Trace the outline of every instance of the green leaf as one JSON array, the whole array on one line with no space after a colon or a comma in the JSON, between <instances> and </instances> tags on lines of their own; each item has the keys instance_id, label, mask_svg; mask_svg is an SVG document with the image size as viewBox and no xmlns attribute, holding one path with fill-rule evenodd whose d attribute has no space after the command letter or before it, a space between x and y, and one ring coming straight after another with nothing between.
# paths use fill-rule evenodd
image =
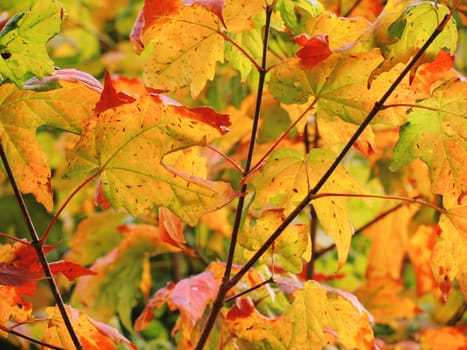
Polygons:
<instances>
[{"instance_id":1,"label":"green leaf","mask_svg":"<svg viewBox=\"0 0 467 350\"><path fill-rule=\"evenodd\" d=\"M394 149L393 160L390 169L395 170L406 165L419 157L429 166L433 193L444 194L452 183L458 194L462 193L467 182L467 174L465 170L465 164L467 164L467 85L464 81L453 79L440 86L433 92L433 96L416 104L419 108L415 107L410 110L409 121L401 128L400 137Z\"/></svg>"},{"instance_id":2,"label":"green leaf","mask_svg":"<svg viewBox=\"0 0 467 350\"><path fill-rule=\"evenodd\" d=\"M97 276L85 276L79 279L72 297L73 301L83 305L91 316L106 322L117 313L127 330L132 328L131 311L136 304L136 294L143 277L143 265L148 257L163 253L180 251L175 247L162 241L160 231L153 225L135 225L120 228L125 237L115 248L106 255L98 259L90 269L97 272Z\"/></svg>"},{"instance_id":3,"label":"green leaf","mask_svg":"<svg viewBox=\"0 0 467 350\"><path fill-rule=\"evenodd\" d=\"M408 7L399 18L390 25L388 29L389 39L389 45L381 47L385 60L382 64L371 76L377 75L382 72L387 71L398 63L407 63L409 60L424 44L432 34L437 26L450 11L449 8L430 1L424 1ZM417 63L418 66L424 63L433 61L441 50L448 50L451 55L454 55L457 45L458 36L455 20L451 19L443 30L424 53L422 57ZM394 39L399 39L394 43Z\"/></svg>"},{"instance_id":4,"label":"green leaf","mask_svg":"<svg viewBox=\"0 0 467 350\"><path fill-rule=\"evenodd\" d=\"M41 78L53 72L54 66L48 55L46 45L48 41L60 31L60 27L63 15L63 10L58 2L51 0L38 0L33 3L32 8L28 12L17 14L11 18L0 33L0 77L3 82L8 81L12 81L20 90L23 86L23 82L34 76Z\"/></svg>"}]
</instances>

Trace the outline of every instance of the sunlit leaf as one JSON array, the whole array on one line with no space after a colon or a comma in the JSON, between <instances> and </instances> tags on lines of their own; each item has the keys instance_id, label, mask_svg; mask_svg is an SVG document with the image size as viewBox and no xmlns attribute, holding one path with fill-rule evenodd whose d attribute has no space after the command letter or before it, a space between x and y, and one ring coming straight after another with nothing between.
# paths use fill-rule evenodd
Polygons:
<instances>
[{"instance_id":1,"label":"sunlit leaf","mask_svg":"<svg viewBox=\"0 0 467 350\"><path fill-rule=\"evenodd\" d=\"M262 261L268 261L273 254L273 261L278 263L285 271L298 273L302 270L303 260L309 260L310 256L310 251L306 248L310 248L309 235L309 231L306 225L295 225L287 227L274 244L274 247L262 256ZM244 255L246 260L253 255L273 232L275 228L279 226L285 218L282 208L281 210L272 210L264 211L259 219L258 218L254 226L240 233L238 240L239 244L245 248Z\"/></svg>"},{"instance_id":2,"label":"sunlit leaf","mask_svg":"<svg viewBox=\"0 0 467 350\"><path fill-rule=\"evenodd\" d=\"M83 312L66 305L67 313L71 319L74 329L81 343L86 350L113 350L117 349L118 343L123 342L132 349L137 350L136 346L114 328L94 320ZM47 312L49 316L48 325L42 338L44 342L69 349L71 349L75 347L72 341L67 328L63 320L58 307L48 307Z\"/></svg>"},{"instance_id":3,"label":"sunlit leaf","mask_svg":"<svg viewBox=\"0 0 467 350\"><path fill-rule=\"evenodd\" d=\"M377 323L386 324L397 329L399 321L412 319L416 313L416 304L410 297L404 294L403 289L404 287L402 281L382 277L384 278L370 278L367 283L354 292L354 293L370 312Z\"/></svg>"},{"instance_id":4,"label":"sunlit leaf","mask_svg":"<svg viewBox=\"0 0 467 350\"><path fill-rule=\"evenodd\" d=\"M467 181L467 173L464 167L467 161L467 84L455 78L447 82L435 90L432 97L419 102L410 112L408 122L402 127L399 140L394 149L394 158L391 168L396 169L405 165L419 157L429 166L433 192L441 194L451 189L446 186L451 182L459 195L465 188Z\"/></svg>"},{"instance_id":5,"label":"sunlit leaf","mask_svg":"<svg viewBox=\"0 0 467 350\"><path fill-rule=\"evenodd\" d=\"M0 133L6 154L12 166L13 172L22 192L34 194L37 200L41 203L50 211L53 207L51 184L50 180L51 172L45 155L36 139L36 131L39 126L46 125L73 133L81 133L84 121L89 115L99 97L98 91L100 83L88 74L73 70L61 70L41 81L34 79L26 83L25 88L29 90L18 90L13 84L5 84L0 87ZM50 91L51 87L56 89Z\"/></svg>"},{"instance_id":6,"label":"sunlit leaf","mask_svg":"<svg viewBox=\"0 0 467 350\"><path fill-rule=\"evenodd\" d=\"M433 290L437 285L434 279L430 264L432 255L432 251L435 244L438 232L437 228L422 225L417 230L409 239L408 254L416 273L415 277L416 279L416 287L417 297Z\"/></svg>"},{"instance_id":7,"label":"sunlit leaf","mask_svg":"<svg viewBox=\"0 0 467 350\"><path fill-rule=\"evenodd\" d=\"M245 301L238 301L236 306L230 310L227 316L226 325L238 338L246 340L250 346L258 348L287 349L318 349L326 345L337 343L346 348L373 348L374 344L373 333L368 329L370 316L356 299L348 299L349 295L337 290L325 287L315 282L307 282L302 289L297 290L293 295L293 301L285 310L282 316L275 318L269 318L259 313L251 302Z\"/></svg>"},{"instance_id":8,"label":"sunlit leaf","mask_svg":"<svg viewBox=\"0 0 467 350\"><path fill-rule=\"evenodd\" d=\"M25 81L35 76L41 78L53 72L55 66L48 56L46 44L49 40L59 32L63 14L63 10L57 1L49 0L34 0L29 11L19 13L13 16L0 32L0 79L2 82L9 81L13 82L18 88L22 88Z\"/></svg>"},{"instance_id":9,"label":"sunlit leaf","mask_svg":"<svg viewBox=\"0 0 467 350\"><path fill-rule=\"evenodd\" d=\"M299 203L325 172L335 157L334 153L321 149L313 149L305 160L297 151L283 148L273 153L260 173L253 177L251 181L256 191L254 203L255 207L263 207L268 204L276 208L283 208L286 215ZM344 197L322 197L313 201L318 218L326 233L332 237L336 243L339 257L339 266L343 265L346 260L353 231L348 212L348 199ZM340 166L333 174L330 179L322 188L320 193L365 193L365 189Z\"/></svg>"},{"instance_id":10,"label":"sunlit leaf","mask_svg":"<svg viewBox=\"0 0 467 350\"><path fill-rule=\"evenodd\" d=\"M459 350L467 348L467 337L465 334L465 330L462 330L462 328L452 327L444 326L446 327L434 328L429 328L421 332L420 337L421 337L420 342L422 349L432 349L434 350L446 348Z\"/></svg>"},{"instance_id":11,"label":"sunlit leaf","mask_svg":"<svg viewBox=\"0 0 467 350\"><path fill-rule=\"evenodd\" d=\"M386 60L382 64L372 75L373 76L389 69L398 63L406 63L423 45L434 31L437 26L450 11L447 7L438 4L434 2L426 1L414 4L406 8L400 17L389 25L388 30L388 37L389 45L382 46L382 51ZM417 65L434 60L441 49L447 49L452 56L455 52L457 44L457 31L455 21L451 18L444 29L425 52L423 56L417 63Z\"/></svg>"},{"instance_id":12,"label":"sunlit leaf","mask_svg":"<svg viewBox=\"0 0 467 350\"><path fill-rule=\"evenodd\" d=\"M229 124L227 116L215 113L211 108L201 107L192 109L166 102L165 98L153 95L144 95L132 103L125 103L102 112L89 119L85 130L71 157L68 176L85 175L97 171L101 171L103 192L114 207L125 207L131 214L136 215L156 206L163 206L168 208L185 222L194 225L203 214L221 207L237 196L228 183L207 180L205 160L197 154L196 150L175 151L197 145L204 145L223 134Z\"/></svg>"}]
</instances>

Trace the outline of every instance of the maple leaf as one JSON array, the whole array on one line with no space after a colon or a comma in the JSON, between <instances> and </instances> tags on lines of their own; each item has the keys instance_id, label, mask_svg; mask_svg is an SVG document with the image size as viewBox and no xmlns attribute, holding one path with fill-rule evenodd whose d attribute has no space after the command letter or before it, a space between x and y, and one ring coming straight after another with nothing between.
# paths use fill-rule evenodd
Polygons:
<instances>
[{"instance_id":1,"label":"maple leaf","mask_svg":"<svg viewBox=\"0 0 467 350\"><path fill-rule=\"evenodd\" d=\"M133 28L131 38L137 53L141 52L143 48L151 44L154 48L145 65L143 76L146 85L160 91L175 91L186 86L190 87L191 94L195 97L199 94L205 85L206 81L214 78L216 62L222 62L224 58L224 40L218 31L220 27L225 25L231 32L240 32L252 27L252 17L262 9L262 1L257 0L251 1L242 0L238 1L228 0L222 7L222 1L186 1L187 6L176 0L170 0L159 4L160 1L146 1L144 6ZM239 10L243 13L248 13L248 16L238 16Z\"/></svg>"},{"instance_id":2,"label":"maple leaf","mask_svg":"<svg viewBox=\"0 0 467 350\"><path fill-rule=\"evenodd\" d=\"M409 296L405 295L403 281L384 277L375 277L367 280L367 283L357 289L354 294L365 306L374 318L376 323L386 324L396 329L398 328L398 321L413 318L417 310L415 302Z\"/></svg>"},{"instance_id":3,"label":"maple leaf","mask_svg":"<svg viewBox=\"0 0 467 350\"><path fill-rule=\"evenodd\" d=\"M332 54L332 52L329 48L329 38L327 34L317 35L311 37L305 34L302 34L291 39L303 47L296 54L300 61L301 67L305 69L311 69Z\"/></svg>"},{"instance_id":4,"label":"maple leaf","mask_svg":"<svg viewBox=\"0 0 467 350\"><path fill-rule=\"evenodd\" d=\"M299 225L288 226L274 244L274 247L261 257L261 261L268 261L273 253L279 264L284 270L289 272L298 273L302 270L304 260L308 261L310 257L311 242L309 242L309 232L306 225L301 224ZM281 224L285 218L283 209L265 210L256 221L255 225L242 231L239 235L238 242L244 249L243 254L247 261L261 246L273 232L273 230ZM276 259L272 260L276 263Z\"/></svg>"},{"instance_id":5,"label":"maple leaf","mask_svg":"<svg viewBox=\"0 0 467 350\"><path fill-rule=\"evenodd\" d=\"M280 12L280 16L288 30L292 31L293 33L298 34L307 32L305 28L306 24L308 20L316 17L323 12L323 7L321 2L312 2L304 0L296 0L292 1L280 0L275 3L275 10Z\"/></svg>"},{"instance_id":6,"label":"maple leaf","mask_svg":"<svg viewBox=\"0 0 467 350\"><path fill-rule=\"evenodd\" d=\"M373 107L376 100L380 97L377 92L369 91L367 85L369 71L380 63L382 59L378 49L366 52L358 53L334 53L311 69L302 69L299 58L291 58L280 63L272 69L269 85L270 91L276 99L287 104L294 103L304 103L310 96L318 99L317 106L317 112L318 118L323 111L332 116L337 115L344 120L359 124L366 116L369 110Z\"/></svg>"},{"instance_id":7,"label":"maple leaf","mask_svg":"<svg viewBox=\"0 0 467 350\"><path fill-rule=\"evenodd\" d=\"M118 314L123 324L127 329L131 329L131 309L136 304L135 294L143 277L143 264L148 257L166 252L177 252L181 250L178 246L164 242L158 229L154 226L143 224L128 226L123 226L119 229L124 233L124 238L115 248L106 255L99 258L91 267L93 271L97 272L97 276L87 276L80 279L76 285L72 298L75 301L83 305L91 316L106 322L111 316Z\"/></svg>"},{"instance_id":8,"label":"maple leaf","mask_svg":"<svg viewBox=\"0 0 467 350\"><path fill-rule=\"evenodd\" d=\"M435 280L436 280L442 293L441 301L445 303L451 290L453 281L457 277L462 285L465 299L467 296L467 291L464 278L467 276L467 264L465 264L465 257L467 253L467 246L465 238L461 235L458 229L446 215L442 214L439 220L439 224L441 231L440 237L436 242L433 249L431 261L431 266Z\"/></svg>"},{"instance_id":9,"label":"maple leaf","mask_svg":"<svg viewBox=\"0 0 467 350\"><path fill-rule=\"evenodd\" d=\"M367 279L380 278L388 278L397 280L401 277L401 273L404 260L408 247L409 228L408 225L416 209L405 206L399 209L390 215L383 218L376 223L365 230L363 234L371 240L371 246L368 257L368 264L366 272Z\"/></svg>"},{"instance_id":10,"label":"maple leaf","mask_svg":"<svg viewBox=\"0 0 467 350\"><path fill-rule=\"evenodd\" d=\"M224 206L237 195L227 183L206 180L206 167L203 159L192 149L182 150L188 147L205 144L222 135L229 124L227 116L218 114L208 107L188 108L174 104L161 96L145 95L131 103L120 104L90 118L80 140L71 155L70 164L66 176L70 177L95 172L97 168L101 172L103 193L114 207L125 207L132 215L136 215L156 206L165 206L190 225L194 225L202 214Z\"/></svg>"},{"instance_id":11,"label":"maple leaf","mask_svg":"<svg viewBox=\"0 0 467 350\"><path fill-rule=\"evenodd\" d=\"M426 293L435 289L437 285L434 279L430 264L432 256L433 247L434 247L439 229L431 226L421 225L411 237L409 241L408 252L411 261L415 271L416 289L417 296L421 296Z\"/></svg>"},{"instance_id":12,"label":"maple leaf","mask_svg":"<svg viewBox=\"0 0 467 350\"><path fill-rule=\"evenodd\" d=\"M324 173L335 157L332 152L321 149L313 149L305 160L300 153L294 150L282 148L272 153L261 172L252 177L250 181L256 192L254 204L257 208L264 208L268 203L275 208L284 208L287 215L303 198ZM318 218L326 233L332 237L336 243L338 254L339 268L343 265L346 260L353 231L348 212L348 199L343 197L322 197L313 201ZM343 167L338 167L329 180L322 188L321 193L364 193L365 191L360 184L347 173Z\"/></svg>"},{"instance_id":13,"label":"maple leaf","mask_svg":"<svg viewBox=\"0 0 467 350\"><path fill-rule=\"evenodd\" d=\"M42 78L44 75L52 73L54 69L54 64L49 58L46 45L49 40L59 32L63 14L63 10L58 2L50 0L37 0L32 3L29 11L15 14L3 28L0 33L0 79L2 83L6 81L12 81L20 90L23 86L23 83L28 79L35 76Z\"/></svg>"},{"instance_id":14,"label":"maple leaf","mask_svg":"<svg viewBox=\"0 0 467 350\"><path fill-rule=\"evenodd\" d=\"M26 82L25 88L30 90L18 90L13 84L4 84L0 86L0 112L2 116L0 123L0 134L3 146L10 162L17 182L22 192L34 194L38 202L42 204L50 211L53 207L50 177L51 173L46 157L36 138L36 130L39 126L46 125L73 133L80 133L84 124L84 120L90 113L99 96L96 91L101 84L91 76L75 70L60 70L40 81L36 79Z\"/></svg>"},{"instance_id":15,"label":"maple leaf","mask_svg":"<svg viewBox=\"0 0 467 350\"><path fill-rule=\"evenodd\" d=\"M105 211L107 212L96 213L89 217L83 220L79 223L73 236L68 245L70 249L65 256L66 259L84 265L92 264L96 259L108 253L121 241L122 237L118 232L117 227L122 224L123 219L126 217L126 213L116 213L112 211Z\"/></svg>"},{"instance_id":16,"label":"maple leaf","mask_svg":"<svg viewBox=\"0 0 467 350\"><path fill-rule=\"evenodd\" d=\"M427 40L441 21L450 11L448 7L431 2L420 2L407 7L401 15L387 27L387 36L378 37L383 30L377 31L376 38L381 47L385 59L383 63L372 73L372 77L390 69L390 68L399 63L406 63ZM447 49L452 56L455 52L458 38L455 20L451 19L441 33L431 44L417 62L412 74L413 75L416 67L423 63L433 61L441 49ZM388 14L390 21L395 14L388 10ZM385 22L385 10L379 21Z\"/></svg>"},{"instance_id":17,"label":"maple leaf","mask_svg":"<svg viewBox=\"0 0 467 350\"><path fill-rule=\"evenodd\" d=\"M434 328L430 328L423 330L420 334L420 345L422 349L443 349L447 348L455 350L461 350L467 348L467 337L465 334L465 329L462 329L462 327L446 327Z\"/></svg>"},{"instance_id":18,"label":"maple leaf","mask_svg":"<svg viewBox=\"0 0 467 350\"><path fill-rule=\"evenodd\" d=\"M218 282L214 277L212 271L206 271L197 275L183 279L175 284L171 282L165 287L158 290L150 300L146 307L138 318L135 324L135 329L138 331L144 329L153 318L153 310L167 303L171 310L179 310L181 316L174 328L173 332L180 330L183 338L191 339L191 335L196 323L202 318L207 306L215 299L218 289Z\"/></svg>"},{"instance_id":19,"label":"maple leaf","mask_svg":"<svg viewBox=\"0 0 467 350\"><path fill-rule=\"evenodd\" d=\"M467 163L467 118L467 84L459 79L451 79L436 89L431 97L421 101L410 111L408 122L403 126L400 132L400 138L395 147L391 169L395 170L406 165L418 157L424 161L429 167L433 193L442 194L448 191L448 184L452 184L459 195L466 190L467 176L463 164Z\"/></svg>"},{"instance_id":20,"label":"maple leaf","mask_svg":"<svg viewBox=\"0 0 467 350\"><path fill-rule=\"evenodd\" d=\"M316 282L308 281L304 286L293 293L293 301L286 308L281 316L271 319L260 314L248 299L240 301L228 312L225 324L230 333L243 340L251 347L263 345L264 347L278 349L300 349L305 348L318 349L327 344L336 342L347 348L361 348L370 349L374 347L373 334L370 325L371 317L356 299L347 293L321 285Z\"/></svg>"},{"instance_id":21,"label":"maple leaf","mask_svg":"<svg viewBox=\"0 0 467 350\"><path fill-rule=\"evenodd\" d=\"M10 286L0 285L0 325L7 327L10 326L9 322L21 323L33 319L32 312L32 303L24 298L27 296L34 296L36 292L37 286L35 282L31 282L20 286ZM7 336L7 333L0 329L0 336Z\"/></svg>"},{"instance_id":22,"label":"maple leaf","mask_svg":"<svg viewBox=\"0 0 467 350\"><path fill-rule=\"evenodd\" d=\"M118 343L122 342L132 349L137 350L136 346L114 328L94 320L83 312L70 306L66 305L67 314L70 316L71 321L81 343L86 350L113 350L117 349ZM48 324L42 338L44 342L69 349L75 348L59 310L57 306L53 307L48 307L46 310L49 317Z\"/></svg>"}]
</instances>

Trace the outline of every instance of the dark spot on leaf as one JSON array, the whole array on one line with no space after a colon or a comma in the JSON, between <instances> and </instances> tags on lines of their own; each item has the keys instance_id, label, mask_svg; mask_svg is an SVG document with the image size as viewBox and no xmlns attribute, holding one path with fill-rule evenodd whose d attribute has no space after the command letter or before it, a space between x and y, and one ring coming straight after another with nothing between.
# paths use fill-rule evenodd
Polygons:
<instances>
[{"instance_id":1,"label":"dark spot on leaf","mask_svg":"<svg viewBox=\"0 0 467 350\"><path fill-rule=\"evenodd\" d=\"M1 57L6 60L10 58L12 55L10 52L3 52L2 54L1 52Z\"/></svg>"}]
</instances>

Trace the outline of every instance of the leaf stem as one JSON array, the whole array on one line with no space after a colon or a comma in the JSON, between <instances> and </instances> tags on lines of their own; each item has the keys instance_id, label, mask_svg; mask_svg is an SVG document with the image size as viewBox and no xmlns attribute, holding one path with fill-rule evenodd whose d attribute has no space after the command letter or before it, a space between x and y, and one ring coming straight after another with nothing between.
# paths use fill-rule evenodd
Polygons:
<instances>
[{"instance_id":1,"label":"leaf stem","mask_svg":"<svg viewBox=\"0 0 467 350\"><path fill-rule=\"evenodd\" d=\"M308 107L305 111L303 111L299 117L286 129L283 133L274 143L271 147L251 169L246 175L247 176L252 173L253 173L258 170L266 159L277 147L288 134L298 123L314 106L317 101L317 99L315 99ZM245 182L245 179L243 179L243 182Z\"/></svg>"},{"instance_id":2,"label":"leaf stem","mask_svg":"<svg viewBox=\"0 0 467 350\"><path fill-rule=\"evenodd\" d=\"M262 68L251 55L234 40L227 35L223 32L219 30L219 31L216 32L221 35L224 39L225 40L229 42L241 52L255 67L259 72L260 70L261 72Z\"/></svg>"},{"instance_id":3,"label":"leaf stem","mask_svg":"<svg viewBox=\"0 0 467 350\"><path fill-rule=\"evenodd\" d=\"M350 197L367 198L371 198L395 200L399 200L418 204L429 207L433 209L442 213L447 214L447 210L429 202L422 200L418 198L410 198L401 196L385 195L360 194L355 194L335 193L320 193L312 196L312 200L326 197Z\"/></svg>"},{"instance_id":4,"label":"leaf stem","mask_svg":"<svg viewBox=\"0 0 467 350\"><path fill-rule=\"evenodd\" d=\"M206 145L207 148L216 153L222 157L226 160L238 171L242 174L244 174L245 170L230 157L215 147L211 145Z\"/></svg>"},{"instance_id":5,"label":"leaf stem","mask_svg":"<svg viewBox=\"0 0 467 350\"><path fill-rule=\"evenodd\" d=\"M47 238L52 228L56 222L63 211L75 195L82 189L99 175L102 171L100 168L96 173L91 176L82 183L71 193L58 210L50 221L48 226L44 232L41 239L41 245L44 245Z\"/></svg>"},{"instance_id":6,"label":"leaf stem","mask_svg":"<svg viewBox=\"0 0 467 350\"><path fill-rule=\"evenodd\" d=\"M448 320L446 324L449 326L455 326L461 319L462 321L463 316L467 311L467 304L465 301L457 310L452 317Z\"/></svg>"},{"instance_id":7,"label":"leaf stem","mask_svg":"<svg viewBox=\"0 0 467 350\"><path fill-rule=\"evenodd\" d=\"M249 293L267 284L275 282L272 276L270 278L256 285L245 290L230 297L225 299L224 302L225 303L231 302L237 298Z\"/></svg>"},{"instance_id":8,"label":"leaf stem","mask_svg":"<svg viewBox=\"0 0 467 350\"><path fill-rule=\"evenodd\" d=\"M241 196L238 200L229 249L226 265L222 281L219 290L208 317L194 350L199 350L203 349L211 332L217 317L224 303L225 296L230 288L229 282L231 273L238 234L240 230L241 220L243 214L243 210L245 202L245 196ZM266 11L265 34L263 42L263 46L261 66L257 68L259 73L259 77L256 104L247 159L243 175L246 175L250 170L252 163L260 117L262 100L266 74L266 62L271 23L271 19L273 11L273 5L266 5ZM247 189L247 184L242 184L240 192L245 193Z\"/></svg>"},{"instance_id":9,"label":"leaf stem","mask_svg":"<svg viewBox=\"0 0 467 350\"><path fill-rule=\"evenodd\" d=\"M45 347L56 350L65 350L67 349L61 347L50 344L28 336L24 334L4 326L0 324L0 329L6 332L17 336L18 337L25 339L31 342L43 346L41 347Z\"/></svg>"},{"instance_id":10,"label":"leaf stem","mask_svg":"<svg viewBox=\"0 0 467 350\"><path fill-rule=\"evenodd\" d=\"M232 277L228 284L229 289L235 286L248 271L260 258L269 248L285 229L300 213L308 204L313 197L322 187L327 181L350 149L383 106L386 101L404 78L411 70L431 44L442 31L447 22L451 18L447 14L442 21L434 31L419 51L418 51L405 68L388 89L378 102L376 102L373 108L357 129L339 154L334 161L316 184L296 207L284 220L245 265L238 271L236 275Z\"/></svg>"},{"instance_id":11,"label":"leaf stem","mask_svg":"<svg viewBox=\"0 0 467 350\"><path fill-rule=\"evenodd\" d=\"M74 345L77 350L84 350L76 333L72 323L66 311L65 305L57 285L50 268L45 252L44 252L42 243L38 235L21 192L17 184L5 152L2 141L0 139L0 155L10 182L15 194L15 196L22 212L24 220L30 234L32 240L32 244L36 251L40 261L50 288L59 309L64 322Z\"/></svg>"}]
</instances>

